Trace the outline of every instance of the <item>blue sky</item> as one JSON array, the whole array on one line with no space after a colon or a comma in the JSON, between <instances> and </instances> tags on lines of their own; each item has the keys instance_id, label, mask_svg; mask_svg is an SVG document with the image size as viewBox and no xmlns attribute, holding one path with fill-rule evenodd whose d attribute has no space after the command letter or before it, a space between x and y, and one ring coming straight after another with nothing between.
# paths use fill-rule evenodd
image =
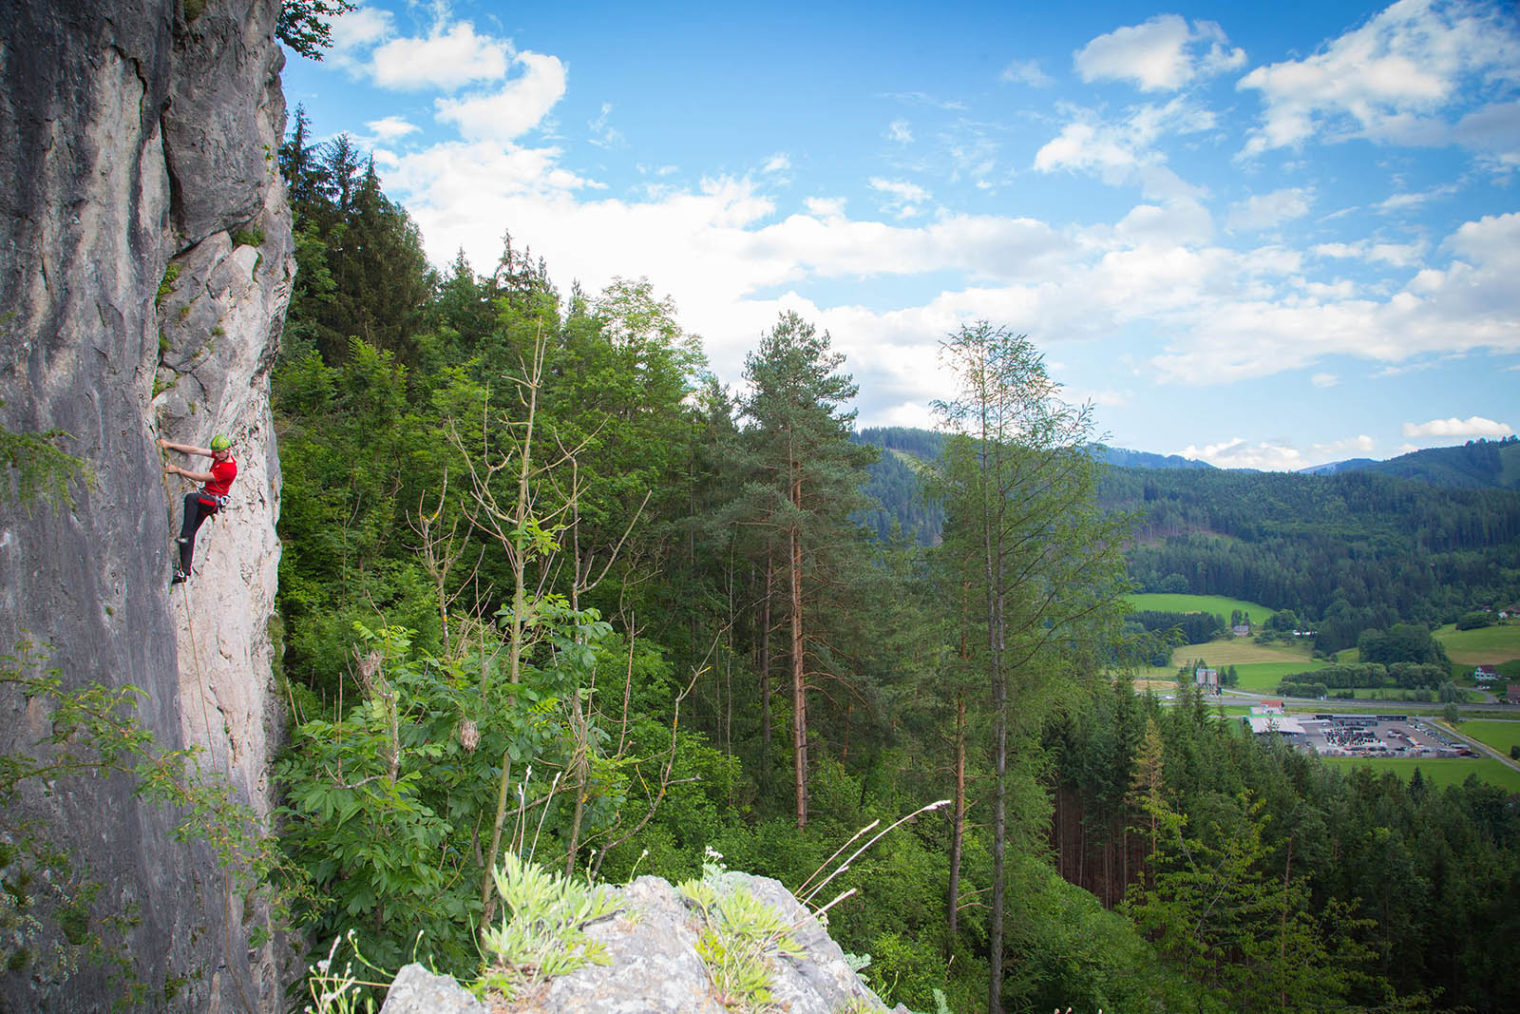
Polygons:
<instances>
[{"instance_id":1,"label":"blue sky","mask_svg":"<svg viewBox=\"0 0 1520 1014\"><path fill-rule=\"evenodd\" d=\"M408 208L440 266L461 249L480 272L495 265L505 231L546 261L557 285L598 291L616 277L647 277L702 342L719 377L737 384L745 355L782 310L795 310L829 332L858 383L860 425L932 425L929 403L954 391L938 360L939 341L965 321L986 319L1031 336L1069 401L1094 403L1100 432L1115 446L1201 458L1219 466L1284 469L1514 434L1520 422L1520 18L1510 0L1421 0L1255 4L972 4L772 5L586 4L573 9L492 2L367 0L334 24L335 45L321 64L292 57L283 77L289 106L304 105L319 137L345 132L374 154L388 193Z\"/></svg>"}]
</instances>

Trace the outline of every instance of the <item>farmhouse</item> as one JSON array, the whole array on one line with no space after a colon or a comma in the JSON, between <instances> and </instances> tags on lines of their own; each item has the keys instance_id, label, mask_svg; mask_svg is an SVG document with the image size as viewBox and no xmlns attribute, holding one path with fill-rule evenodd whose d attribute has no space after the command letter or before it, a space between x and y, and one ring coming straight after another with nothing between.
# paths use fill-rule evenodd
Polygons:
<instances>
[{"instance_id":1,"label":"farmhouse","mask_svg":"<svg viewBox=\"0 0 1520 1014\"><path fill-rule=\"evenodd\" d=\"M1506 701L1510 704L1520 704L1520 684L1507 684L1507 694Z\"/></svg>"},{"instance_id":2,"label":"farmhouse","mask_svg":"<svg viewBox=\"0 0 1520 1014\"><path fill-rule=\"evenodd\" d=\"M1475 682L1482 683L1491 683L1495 681L1499 678L1499 673L1493 666L1485 665L1478 665L1474 671L1473 676Z\"/></svg>"}]
</instances>

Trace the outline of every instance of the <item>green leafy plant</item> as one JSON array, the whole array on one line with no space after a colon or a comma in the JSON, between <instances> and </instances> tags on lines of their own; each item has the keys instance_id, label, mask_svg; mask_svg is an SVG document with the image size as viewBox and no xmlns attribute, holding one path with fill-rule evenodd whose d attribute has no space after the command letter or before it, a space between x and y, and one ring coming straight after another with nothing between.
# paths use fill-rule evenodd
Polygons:
<instances>
[{"instance_id":1,"label":"green leafy plant","mask_svg":"<svg viewBox=\"0 0 1520 1014\"><path fill-rule=\"evenodd\" d=\"M12 655L0 656L0 694L17 696L49 710L49 733L27 749L0 754L0 889L0 967L54 977L68 976L85 961L104 967L118 987L117 1007L136 1007L146 1002L147 988L137 977L133 958L121 943L138 918L136 910L98 911L96 903L102 887L58 841L62 837L49 819L23 816L21 805L32 791L54 791L67 780L124 774L133 777L135 795L148 802L171 807L178 817L171 833L178 843L200 842L210 847L238 893L264 895L277 902L266 890L279 855L252 809L234 800L229 782L200 768L197 749L161 750L135 713L143 692L131 685L113 689L94 682L67 690L59 669L40 670L41 649L22 641Z\"/></svg>"},{"instance_id":2,"label":"green leafy plant","mask_svg":"<svg viewBox=\"0 0 1520 1014\"><path fill-rule=\"evenodd\" d=\"M256 228L235 230L231 238L234 246L249 246L258 247L262 245L265 239L265 235L262 229Z\"/></svg>"},{"instance_id":3,"label":"green leafy plant","mask_svg":"<svg viewBox=\"0 0 1520 1014\"><path fill-rule=\"evenodd\" d=\"M161 304L164 298L172 292L181 270L181 265L177 263L170 263L166 267L155 296L155 306Z\"/></svg>"},{"instance_id":4,"label":"green leafy plant","mask_svg":"<svg viewBox=\"0 0 1520 1014\"><path fill-rule=\"evenodd\" d=\"M68 484L77 479L91 485L95 478L88 462L68 454L57 447L56 442L71 435L61 430L52 430L40 433L26 432L17 433L0 426L0 465L5 469L0 475L0 504L17 503L26 506L29 517L35 503L39 501L58 507L72 507L73 503ZM0 398L0 407L6 403Z\"/></svg>"},{"instance_id":5,"label":"green leafy plant","mask_svg":"<svg viewBox=\"0 0 1520 1014\"><path fill-rule=\"evenodd\" d=\"M481 985L511 998L523 987L571 972L589 964L609 964L605 948L585 932L586 926L618 912L617 900L607 888L541 870L510 851L504 853L502 864L492 872L498 893L509 910L498 925L486 929L481 938L489 960Z\"/></svg>"},{"instance_id":6,"label":"green leafy plant","mask_svg":"<svg viewBox=\"0 0 1520 1014\"><path fill-rule=\"evenodd\" d=\"M762 1012L774 1009L771 988L771 962L782 955L799 959L803 954L792 933L792 929L774 909L754 897L745 887L722 882L722 855L708 848L701 878L682 882L677 889L695 907L702 926L696 948L707 967L720 1003L730 1009L748 1012Z\"/></svg>"}]
</instances>

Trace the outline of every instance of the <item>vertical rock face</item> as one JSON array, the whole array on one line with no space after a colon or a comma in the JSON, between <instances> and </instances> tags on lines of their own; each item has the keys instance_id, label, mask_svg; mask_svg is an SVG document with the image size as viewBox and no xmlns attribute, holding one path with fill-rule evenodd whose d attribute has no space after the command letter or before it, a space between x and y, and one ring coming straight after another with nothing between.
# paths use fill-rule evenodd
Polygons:
<instances>
[{"instance_id":1,"label":"vertical rock face","mask_svg":"<svg viewBox=\"0 0 1520 1014\"><path fill-rule=\"evenodd\" d=\"M42 646L68 686L132 684L147 694L137 713L162 747L199 746L203 768L231 781L235 796L268 814L268 764L279 726L267 631L275 587L279 474L268 404L268 378L293 274L289 217L276 164L285 111L278 76L284 59L273 37L280 0L8 0L0 9L0 361L0 424L13 432L63 430L62 448L89 463L94 482L73 487L73 507L0 505L0 654L25 637ZM132 960L140 1007L153 1010L246 1011L283 1009L276 945L249 943L263 919L202 845L177 843L171 834L184 815L135 799L130 778L63 779L31 786L16 809L47 822L75 871L101 884L89 926ZM230 508L202 528L196 548L196 576L171 594L169 583L184 480L165 481L156 437L204 446L217 431L232 437L239 470ZM73 969L37 961L0 976L0 1010L109 1011L123 984L118 970L81 956ZM43 704L0 690L0 753L24 752L51 727ZM42 954L48 941L26 937L28 954ZM103 924L109 915L127 916L131 925ZM196 471L208 462L176 460Z\"/></svg>"}]
</instances>

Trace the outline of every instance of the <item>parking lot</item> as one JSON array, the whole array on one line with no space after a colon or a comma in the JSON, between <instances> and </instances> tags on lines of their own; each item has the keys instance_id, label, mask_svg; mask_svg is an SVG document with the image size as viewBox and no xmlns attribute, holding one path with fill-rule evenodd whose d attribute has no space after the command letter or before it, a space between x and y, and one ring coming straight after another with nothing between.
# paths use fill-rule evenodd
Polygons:
<instances>
[{"instance_id":1,"label":"parking lot","mask_svg":"<svg viewBox=\"0 0 1520 1014\"><path fill-rule=\"evenodd\" d=\"M1402 714L1366 715L1341 715L1322 713L1313 716L1299 715L1277 715L1251 716L1248 722L1256 734L1274 734L1299 747L1326 756L1426 757L1456 757L1473 755L1470 749L1419 718Z\"/></svg>"}]
</instances>

